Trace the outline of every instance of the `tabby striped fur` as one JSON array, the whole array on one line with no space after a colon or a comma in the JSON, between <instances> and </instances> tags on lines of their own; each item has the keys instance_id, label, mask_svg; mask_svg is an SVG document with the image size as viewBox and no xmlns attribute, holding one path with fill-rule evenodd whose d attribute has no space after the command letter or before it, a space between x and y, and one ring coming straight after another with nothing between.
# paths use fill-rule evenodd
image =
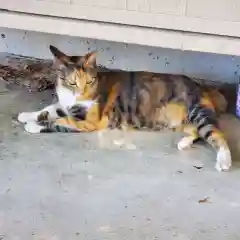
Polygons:
<instances>
[{"instance_id":1,"label":"tabby striped fur","mask_svg":"<svg viewBox=\"0 0 240 240\"><path fill-rule=\"evenodd\" d=\"M183 149L191 146L197 139L201 138L217 149L217 159L216 168L220 171L228 170L231 166L231 154L227 143L223 135L217 125L217 112L226 110L226 102L221 94L216 90L209 88L203 88L191 79L185 76L166 74L158 74L146 72L131 72L117 71L102 69L96 66L96 53L90 53L82 57L71 57L64 54L55 47L50 46L50 50L56 58L59 64L59 75L56 87L59 102L40 111L31 113L20 113L18 120L26 123L25 129L30 132L86 132L118 127L126 129L150 129L155 131L164 126L182 131L190 135L183 138L178 144L178 149ZM58 115L59 109L64 115Z\"/></svg>"}]
</instances>

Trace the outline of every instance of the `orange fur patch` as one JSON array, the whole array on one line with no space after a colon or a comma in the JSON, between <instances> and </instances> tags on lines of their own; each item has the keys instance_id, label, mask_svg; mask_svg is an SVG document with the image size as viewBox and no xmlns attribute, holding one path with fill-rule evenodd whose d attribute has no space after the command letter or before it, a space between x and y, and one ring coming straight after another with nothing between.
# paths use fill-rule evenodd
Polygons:
<instances>
[{"instance_id":1,"label":"orange fur patch","mask_svg":"<svg viewBox=\"0 0 240 240\"><path fill-rule=\"evenodd\" d=\"M204 92L206 93L203 93L203 96L200 102L201 105L205 107L210 109L215 110L215 108L213 102L212 102L210 97L209 97L208 93Z\"/></svg>"}]
</instances>

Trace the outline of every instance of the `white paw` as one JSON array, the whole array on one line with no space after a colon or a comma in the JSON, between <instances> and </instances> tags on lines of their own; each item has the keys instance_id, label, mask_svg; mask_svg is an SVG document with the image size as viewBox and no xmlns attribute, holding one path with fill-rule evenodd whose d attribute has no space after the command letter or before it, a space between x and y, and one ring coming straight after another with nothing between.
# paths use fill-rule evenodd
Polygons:
<instances>
[{"instance_id":1,"label":"white paw","mask_svg":"<svg viewBox=\"0 0 240 240\"><path fill-rule=\"evenodd\" d=\"M217 170L221 172L222 171L227 171L231 168L232 164L231 153L229 149L227 148L222 148L224 147L220 148L217 154L217 161L215 167Z\"/></svg>"},{"instance_id":2,"label":"white paw","mask_svg":"<svg viewBox=\"0 0 240 240\"><path fill-rule=\"evenodd\" d=\"M22 123L25 123L31 121L36 121L37 116L35 112L23 112L19 114L18 117L18 121Z\"/></svg>"},{"instance_id":3,"label":"white paw","mask_svg":"<svg viewBox=\"0 0 240 240\"><path fill-rule=\"evenodd\" d=\"M29 132L30 133L40 133L41 130L45 128L44 127L39 125L35 122L33 121L29 121L31 122L27 122L24 127L25 131Z\"/></svg>"},{"instance_id":4,"label":"white paw","mask_svg":"<svg viewBox=\"0 0 240 240\"><path fill-rule=\"evenodd\" d=\"M186 136L188 137L184 137L179 141L178 145L178 149L181 150L191 147L192 143L193 145L194 138L190 136Z\"/></svg>"}]
</instances>

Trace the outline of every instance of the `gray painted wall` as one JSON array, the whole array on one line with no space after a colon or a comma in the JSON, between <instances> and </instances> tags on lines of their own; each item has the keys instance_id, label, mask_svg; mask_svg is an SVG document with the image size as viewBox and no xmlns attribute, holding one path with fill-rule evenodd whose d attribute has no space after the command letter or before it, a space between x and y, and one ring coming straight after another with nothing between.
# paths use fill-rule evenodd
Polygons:
<instances>
[{"instance_id":1,"label":"gray painted wall","mask_svg":"<svg viewBox=\"0 0 240 240\"><path fill-rule=\"evenodd\" d=\"M98 63L106 66L110 68L119 68L127 70L146 70L155 72L174 73L182 73L193 77L213 80L225 82L236 82L240 73L240 57L205 53L191 52L168 49L150 47L146 47L135 45L128 45L119 43L96 40L73 37L51 34L47 34L36 32L31 32L4 28L0 28L0 52L5 52L27 56L48 59L52 57L48 49L49 44L55 45L68 54L81 55L92 50L98 50L99 52Z\"/></svg>"}]
</instances>

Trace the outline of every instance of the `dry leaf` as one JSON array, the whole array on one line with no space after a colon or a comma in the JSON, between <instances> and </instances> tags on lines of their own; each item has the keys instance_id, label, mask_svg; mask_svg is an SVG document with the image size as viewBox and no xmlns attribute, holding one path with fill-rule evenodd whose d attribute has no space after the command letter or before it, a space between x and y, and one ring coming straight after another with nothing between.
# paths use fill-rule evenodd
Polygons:
<instances>
[{"instance_id":1,"label":"dry leaf","mask_svg":"<svg viewBox=\"0 0 240 240\"><path fill-rule=\"evenodd\" d=\"M204 199L200 199L198 202L199 204L202 203L210 203L209 198L210 197L205 197Z\"/></svg>"}]
</instances>

